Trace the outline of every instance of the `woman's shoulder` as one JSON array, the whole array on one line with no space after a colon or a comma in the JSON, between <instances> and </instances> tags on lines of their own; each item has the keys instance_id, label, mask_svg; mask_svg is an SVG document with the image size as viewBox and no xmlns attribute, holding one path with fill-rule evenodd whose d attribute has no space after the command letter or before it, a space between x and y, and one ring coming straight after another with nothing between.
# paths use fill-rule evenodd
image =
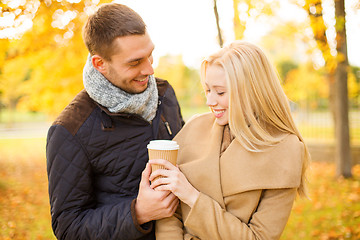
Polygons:
<instances>
[{"instance_id":1,"label":"woman's shoulder","mask_svg":"<svg viewBox=\"0 0 360 240\"><path fill-rule=\"evenodd\" d=\"M192 116L191 116L187 122L187 124L193 124L198 122L209 121L213 121L214 119L213 114L211 112L207 112L205 113L196 114Z\"/></svg>"},{"instance_id":2,"label":"woman's shoulder","mask_svg":"<svg viewBox=\"0 0 360 240\"><path fill-rule=\"evenodd\" d=\"M299 138L297 135L293 134L286 134L282 140L275 147L275 149L279 149L279 150L283 151L288 149L295 150L302 152L304 149L304 145L302 141L301 142ZM287 150L286 152L288 152Z\"/></svg>"},{"instance_id":3,"label":"woman's shoulder","mask_svg":"<svg viewBox=\"0 0 360 240\"><path fill-rule=\"evenodd\" d=\"M212 129L215 120L213 114L209 113L203 113L201 114L197 114L193 116L188 120L180 131L175 137L174 140L177 141L181 141L185 140L187 141L191 139L197 139L202 137L204 132L209 132L210 129Z\"/></svg>"},{"instance_id":4,"label":"woman's shoulder","mask_svg":"<svg viewBox=\"0 0 360 240\"><path fill-rule=\"evenodd\" d=\"M234 142L224 154L223 157L227 159L222 166L222 170L227 173L223 177L224 181L233 181L240 182L243 184L236 186L223 187L224 194L229 195L250 190L263 189L298 188L300 184L302 168L302 164L304 153L304 145L295 134L284 134L282 139L279 143L260 152L252 152L245 150L239 143Z\"/></svg>"},{"instance_id":5,"label":"woman's shoulder","mask_svg":"<svg viewBox=\"0 0 360 240\"><path fill-rule=\"evenodd\" d=\"M188 121L187 120L182 130L183 131L187 131L190 129L199 129L211 127L214 123L214 117L212 113L208 112L208 113L197 114L193 115Z\"/></svg>"}]
</instances>

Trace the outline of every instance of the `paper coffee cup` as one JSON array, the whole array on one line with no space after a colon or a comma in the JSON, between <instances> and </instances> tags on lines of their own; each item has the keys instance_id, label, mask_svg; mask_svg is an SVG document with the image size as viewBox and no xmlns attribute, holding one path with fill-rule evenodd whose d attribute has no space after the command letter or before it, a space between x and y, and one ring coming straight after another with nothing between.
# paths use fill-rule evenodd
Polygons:
<instances>
[{"instance_id":1,"label":"paper coffee cup","mask_svg":"<svg viewBox=\"0 0 360 240\"><path fill-rule=\"evenodd\" d=\"M177 158L179 146L176 141L168 140L153 140L147 145L149 157L149 159L164 159L168 161L174 165L176 165ZM151 164L152 170L152 172L158 169L166 169L161 165L159 165ZM154 179L155 180L158 178Z\"/></svg>"}]
</instances>

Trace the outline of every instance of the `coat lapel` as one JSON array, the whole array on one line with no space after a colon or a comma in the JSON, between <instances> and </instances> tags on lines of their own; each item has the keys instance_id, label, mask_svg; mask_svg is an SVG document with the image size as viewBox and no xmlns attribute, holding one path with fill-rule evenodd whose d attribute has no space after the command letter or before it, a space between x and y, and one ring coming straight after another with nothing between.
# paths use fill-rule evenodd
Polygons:
<instances>
[{"instance_id":1,"label":"coat lapel","mask_svg":"<svg viewBox=\"0 0 360 240\"><path fill-rule=\"evenodd\" d=\"M190 183L203 193L211 197L224 207L224 197L243 192L260 189L287 188L297 188L300 183L304 146L295 135L284 135L284 139L277 145L259 153L250 152L244 149L235 138L219 159L220 150L223 131L223 127L215 123L215 120L211 113L201 115L186 124L174 139L180 146L178 164L182 172L184 172Z\"/></svg>"},{"instance_id":2,"label":"coat lapel","mask_svg":"<svg viewBox=\"0 0 360 240\"><path fill-rule=\"evenodd\" d=\"M245 150L236 139L232 142L226 151L222 155L220 162L222 181L222 192L224 197L235 194L251 190L278 188L296 188L300 185L303 153L303 145L295 135L287 135L278 145L269 148L262 152L255 153Z\"/></svg>"},{"instance_id":3,"label":"coat lapel","mask_svg":"<svg viewBox=\"0 0 360 240\"><path fill-rule=\"evenodd\" d=\"M213 118L207 118L203 121L199 121L184 128L181 132L175 139L179 144L180 148L178 160L178 164L181 171L185 173L190 183L194 186L201 192L209 196L218 202L223 208L225 207L221 186L219 158L220 149L223 131L223 127L216 124Z\"/></svg>"}]
</instances>

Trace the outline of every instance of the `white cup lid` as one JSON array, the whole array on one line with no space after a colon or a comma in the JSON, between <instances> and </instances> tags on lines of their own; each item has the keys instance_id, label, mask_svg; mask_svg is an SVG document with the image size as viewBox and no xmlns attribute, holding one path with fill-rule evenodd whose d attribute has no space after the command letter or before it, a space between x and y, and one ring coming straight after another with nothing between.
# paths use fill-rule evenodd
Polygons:
<instances>
[{"instance_id":1,"label":"white cup lid","mask_svg":"<svg viewBox=\"0 0 360 240\"><path fill-rule=\"evenodd\" d=\"M176 141L168 140L152 140L147 146L148 149L161 150L175 150L179 149L179 146Z\"/></svg>"}]
</instances>

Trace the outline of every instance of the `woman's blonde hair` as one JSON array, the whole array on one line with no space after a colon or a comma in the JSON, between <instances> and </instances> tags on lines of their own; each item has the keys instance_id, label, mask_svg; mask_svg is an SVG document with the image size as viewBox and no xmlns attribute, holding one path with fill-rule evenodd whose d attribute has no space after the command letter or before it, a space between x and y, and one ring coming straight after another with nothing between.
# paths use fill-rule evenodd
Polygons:
<instances>
[{"instance_id":1,"label":"woman's blonde hair","mask_svg":"<svg viewBox=\"0 0 360 240\"><path fill-rule=\"evenodd\" d=\"M235 41L203 61L201 67L201 77L203 82L205 78L206 68L210 65L220 65L225 71L226 78L229 94L229 126L232 133L242 146L248 150L254 152L261 152L264 148L278 144L285 136L271 133L280 132L294 134L304 143L305 153L303 163L301 183L298 189L299 196L307 196L306 189L306 171L308 167L310 159L310 155L302 137L296 126L292 117L290 108L289 101L282 88L276 71L262 50L258 47L250 43L242 41Z\"/></svg>"}]
</instances>

